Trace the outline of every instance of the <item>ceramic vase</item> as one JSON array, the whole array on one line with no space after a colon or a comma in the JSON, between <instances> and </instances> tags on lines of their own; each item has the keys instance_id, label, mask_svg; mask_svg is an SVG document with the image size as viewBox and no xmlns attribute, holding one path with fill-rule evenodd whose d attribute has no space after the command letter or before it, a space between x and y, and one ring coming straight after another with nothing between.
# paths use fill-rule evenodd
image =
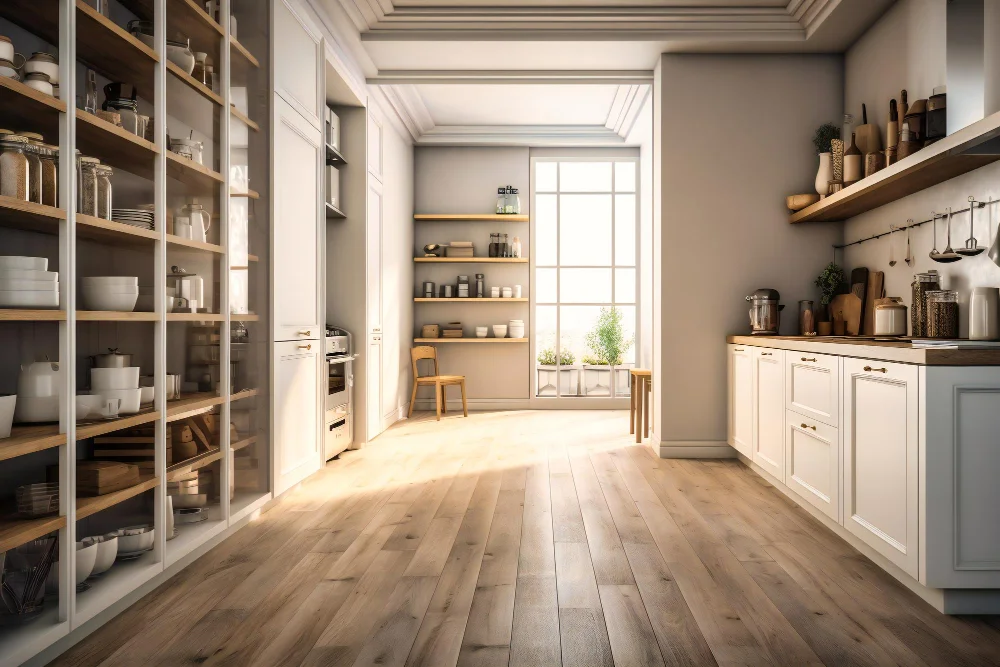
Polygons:
<instances>
[{"instance_id":1,"label":"ceramic vase","mask_svg":"<svg viewBox=\"0 0 1000 667\"><path fill-rule=\"evenodd\" d=\"M829 186L829 182L834 179L832 164L832 152L819 153L819 166L815 181L815 187L817 192L821 198L825 198L828 193Z\"/></svg>"}]
</instances>

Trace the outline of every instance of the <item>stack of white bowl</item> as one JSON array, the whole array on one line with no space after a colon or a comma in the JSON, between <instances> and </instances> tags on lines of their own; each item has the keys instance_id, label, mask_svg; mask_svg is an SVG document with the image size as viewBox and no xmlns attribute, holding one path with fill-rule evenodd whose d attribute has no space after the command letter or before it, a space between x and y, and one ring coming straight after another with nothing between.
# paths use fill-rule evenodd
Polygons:
<instances>
[{"instance_id":1,"label":"stack of white bowl","mask_svg":"<svg viewBox=\"0 0 1000 667\"><path fill-rule=\"evenodd\" d=\"M59 364L55 362L43 361L21 366L18 381L18 389L13 422L22 423L54 422L59 420L60 382Z\"/></svg>"},{"instance_id":2,"label":"stack of white bowl","mask_svg":"<svg viewBox=\"0 0 1000 667\"><path fill-rule=\"evenodd\" d=\"M134 414L139 411L142 397L142 390L139 386L140 367L121 367L117 368L91 368L91 390L93 395L99 395L104 402L111 401L121 401L117 409L118 414Z\"/></svg>"},{"instance_id":3,"label":"stack of white bowl","mask_svg":"<svg viewBox=\"0 0 1000 667\"><path fill-rule=\"evenodd\" d=\"M83 304L86 310L130 312L134 310L139 294L138 277L130 276L102 276L98 277L83 277L80 281Z\"/></svg>"},{"instance_id":4,"label":"stack of white bowl","mask_svg":"<svg viewBox=\"0 0 1000 667\"><path fill-rule=\"evenodd\" d=\"M59 289L58 272L48 272L48 259L43 257L7 256L0 256L0 308L59 308Z\"/></svg>"},{"instance_id":5,"label":"stack of white bowl","mask_svg":"<svg viewBox=\"0 0 1000 667\"><path fill-rule=\"evenodd\" d=\"M524 338L525 328L523 320L510 320L508 324L508 334L510 338L517 339Z\"/></svg>"}]
</instances>

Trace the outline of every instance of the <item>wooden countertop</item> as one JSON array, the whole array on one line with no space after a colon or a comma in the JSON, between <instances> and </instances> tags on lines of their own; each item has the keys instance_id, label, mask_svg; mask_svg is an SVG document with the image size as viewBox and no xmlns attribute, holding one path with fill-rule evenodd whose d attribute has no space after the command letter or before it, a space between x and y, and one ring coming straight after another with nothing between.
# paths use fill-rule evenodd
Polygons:
<instances>
[{"instance_id":1,"label":"wooden countertop","mask_svg":"<svg viewBox=\"0 0 1000 667\"><path fill-rule=\"evenodd\" d=\"M1000 347L980 348L929 348L919 347L910 342L875 340L863 337L824 337L731 335L727 337L727 342L733 344L827 354L930 366L1000 366Z\"/></svg>"}]
</instances>

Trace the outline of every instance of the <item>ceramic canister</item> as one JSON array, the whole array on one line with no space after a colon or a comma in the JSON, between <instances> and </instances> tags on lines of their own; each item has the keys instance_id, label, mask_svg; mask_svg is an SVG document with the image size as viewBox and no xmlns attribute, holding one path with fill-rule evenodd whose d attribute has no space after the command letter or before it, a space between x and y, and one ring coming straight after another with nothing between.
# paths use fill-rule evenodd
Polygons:
<instances>
[{"instance_id":1,"label":"ceramic canister","mask_svg":"<svg viewBox=\"0 0 1000 667\"><path fill-rule=\"evenodd\" d=\"M998 338L998 302L998 296L1000 289L993 287L974 287L970 299L970 309L969 336L970 340L994 340Z\"/></svg>"}]
</instances>

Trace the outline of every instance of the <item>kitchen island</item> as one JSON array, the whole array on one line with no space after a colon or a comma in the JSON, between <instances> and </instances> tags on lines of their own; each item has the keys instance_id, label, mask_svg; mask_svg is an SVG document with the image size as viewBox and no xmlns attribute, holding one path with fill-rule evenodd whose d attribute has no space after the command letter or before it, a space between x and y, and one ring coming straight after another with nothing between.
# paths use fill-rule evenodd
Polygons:
<instances>
[{"instance_id":1,"label":"kitchen island","mask_svg":"<svg viewBox=\"0 0 1000 667\"><path fill-rule=\"evenodd\" d=\"M836 337L729 336L728 340L728 441L743 461L938 609L946 613L1000 613L1000 483L1000 347L922 347L919 343Z\"/></svg>"}]
</instances>

